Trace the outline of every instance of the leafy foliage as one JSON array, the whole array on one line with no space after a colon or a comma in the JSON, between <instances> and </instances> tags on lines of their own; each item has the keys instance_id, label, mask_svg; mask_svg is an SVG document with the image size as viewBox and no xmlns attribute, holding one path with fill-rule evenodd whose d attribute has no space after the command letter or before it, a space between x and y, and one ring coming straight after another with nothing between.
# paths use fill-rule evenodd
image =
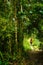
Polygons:
<instances>
[{"instance_id":1,"label":"leafy foliage","mask_svg":"<svg viewBox=\"0 0 43 65\"><path fill-rule=\"evenodd\" d=\"M33 35L31 34L35 35L33 37L34 40L32 45L34 48L35 49L42 49L43 51L43 0L38 1L40 0L19 0L21 1L17 0L0 0L0 65L8 65L8 61L12 61L12 60L15 61L15 60L19 62L21 61L20 58L22 59L22 52L26 50L27 51L28 50L32 50L32 47L30 46L30 42L27 41L28 39L29 38ZM7 61L5 61L6 59Z\"/></svg>"}]
</instances>

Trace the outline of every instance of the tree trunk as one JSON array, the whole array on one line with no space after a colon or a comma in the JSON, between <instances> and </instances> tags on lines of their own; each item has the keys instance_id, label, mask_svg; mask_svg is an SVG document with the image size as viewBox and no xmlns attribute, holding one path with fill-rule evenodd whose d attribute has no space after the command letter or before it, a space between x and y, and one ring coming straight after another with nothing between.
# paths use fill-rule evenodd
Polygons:
<instances>
[{"instance_id":1,"label":"tree trunk","mask_svg":"<svg viewBox=\"0 0 43 65\"><path fill-rule=\"evenodd\" d=\"M19 60L22 56L22 52L23 46L23 20L19 17L23 15L19 15L19 13L17 18L18 20L17 31L18 29L17 34L17 38L18 44L18 48ZM21 8L22 10L21 6L20 1L18 1L19 5L18 3L18 11L16 12L21 12Z\"/></svg>"}]
</instances>

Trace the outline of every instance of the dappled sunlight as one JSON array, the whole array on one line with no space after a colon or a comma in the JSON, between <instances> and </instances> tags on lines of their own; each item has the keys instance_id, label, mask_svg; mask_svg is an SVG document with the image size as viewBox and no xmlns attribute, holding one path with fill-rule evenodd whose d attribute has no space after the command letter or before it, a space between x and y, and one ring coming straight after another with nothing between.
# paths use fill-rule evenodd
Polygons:
<instances>
[{"instance_id":1,"label":"dappled sunlight","mask_svg":"<svg viewBox=\"0 0 43 65\"><path fill-rule=\"evenodd\" d=\"M28 37L24 38L23 44L24 48L24 49L28 50L37 51L39 50L39 47L41 42L36 38L32 38L32 44L30 43L31 39L31 37L27 38Z\"/></svg>"}]
</instances>

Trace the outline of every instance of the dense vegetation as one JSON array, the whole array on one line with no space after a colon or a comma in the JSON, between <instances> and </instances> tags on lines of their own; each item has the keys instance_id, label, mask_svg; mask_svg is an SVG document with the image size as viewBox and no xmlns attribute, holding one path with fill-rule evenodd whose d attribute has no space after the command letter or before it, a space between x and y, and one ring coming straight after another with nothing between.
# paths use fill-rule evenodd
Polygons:
<instances>
[{"instance_id":1,"label":"dense vegetation","mask_svg":"<svg viewBox=\"0 0 43 65\"><path fill-rule=\"evenodd\" d=\"M32 62L29 61L29 58L30 58L28 53L26 52L30 50L30 51L35 50L33 51L43 50L43 0L38 1L40 0L19 0L21 1L17 0L0 0L0 65L10 65L8 64L12 65L10 64L14 65L18 64L16 65L25 65L26 64L27 65L25 59L26 61L28 58L27 64L28 62L28 65L35 65L30 63ZM30 40L32 37L32 45L30 45ZM13 63L15 64L12 64Z\"/></svg>"}]
</instances>

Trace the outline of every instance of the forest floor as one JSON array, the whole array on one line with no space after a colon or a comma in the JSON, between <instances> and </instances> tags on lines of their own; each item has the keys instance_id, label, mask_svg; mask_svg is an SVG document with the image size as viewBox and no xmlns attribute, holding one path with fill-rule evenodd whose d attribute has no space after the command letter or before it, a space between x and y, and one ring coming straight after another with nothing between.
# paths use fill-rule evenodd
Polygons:
<instances>
[{"instance_id":1,"label":"forest floor","mask_svg":"<svg viewBox=\"0 0 43 65\"><path fill-rule=\"evenodd\" d=\"M25 57L24 56L22 60L20 59L22 61L17 60L19 61L15 61L11 64L9 65L43 65L43 52L37 52L39 53L33 52L29 55L31 56L27 56L27 58ZM29 57L31 58L28 58Z\"/></svg>"}]
</instances>

